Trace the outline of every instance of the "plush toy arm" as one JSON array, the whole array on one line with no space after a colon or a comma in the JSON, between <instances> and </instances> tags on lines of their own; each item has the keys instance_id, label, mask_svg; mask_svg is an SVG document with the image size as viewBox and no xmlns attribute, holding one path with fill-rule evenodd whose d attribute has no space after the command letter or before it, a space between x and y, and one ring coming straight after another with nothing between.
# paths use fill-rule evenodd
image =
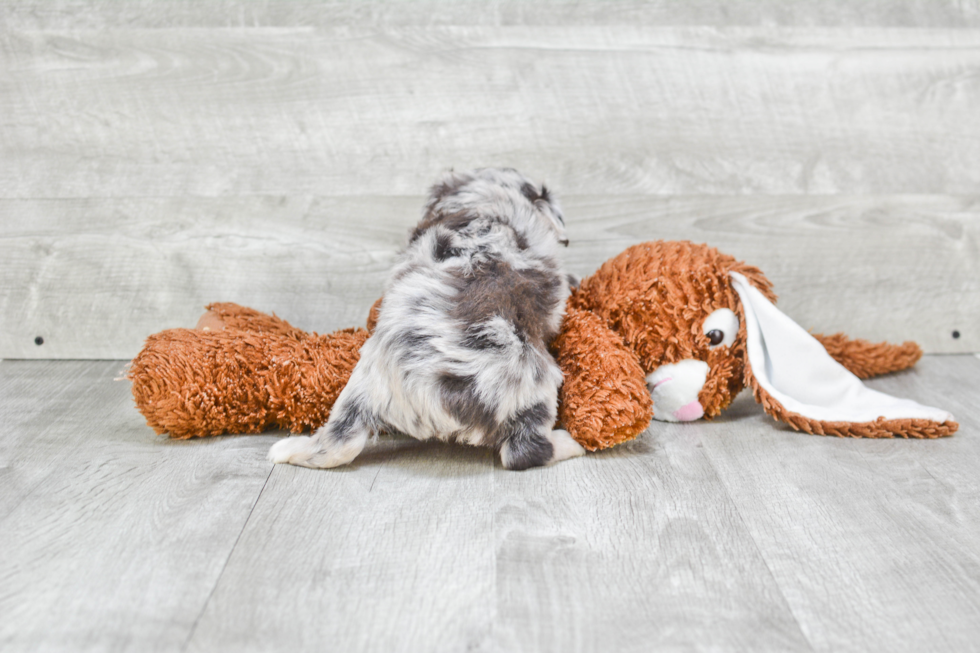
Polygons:
<instances>
[{"instance_id":1,"label":"plush toy arm","mask_svg":"<svg viewBox=\"0 0 980 653\"><path fill-rule=\"evenodd\" d=\"M635 354L624 345L620 337L610 330L598 316L590 312L569 307L560 332L553 345L558 363L564 375L564 382L559 394L559 423L585 448L591 451L606 448L634 438L648 427L652 418L652 403L643 372Z\"/></svg>"},{"instance_id":2,"label":"plush toy arm","mask_svg":"<svg viewBox=\"0 0 980 653\"><path fill-rule=\"evenodd\" d=\"M922 350L915 342L907 341L898 346L887 342L875 343L859 339L851 339L842 332L831 335L813 334L814 338L823 345L832 358L858 377L864 379L906 369L914 365L922 357Z\"/></svg>"}]
</instances>

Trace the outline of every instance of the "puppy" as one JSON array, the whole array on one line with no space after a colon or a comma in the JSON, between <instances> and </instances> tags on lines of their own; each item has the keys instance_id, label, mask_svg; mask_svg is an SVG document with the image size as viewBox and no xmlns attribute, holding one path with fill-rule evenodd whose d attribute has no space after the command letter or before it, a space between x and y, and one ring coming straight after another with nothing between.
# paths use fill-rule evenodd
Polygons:
<instances>
[{"instance_id":1,"label":"puppy","mask_svg":"<svg viewBox=\"0 0 980 653\"><path fill-rule=\"evenodd\" d=\"M449 173L432 188L422 219L411 234L408 246L399 256L388 281L375 330L361 350L360 359L332 409L328 422L311 437L292 437L276 442L269 454L270 461L324 469L349 463L362 451L370 435L383 431L404 433L421 440L434 438L496 448L507 469L524 469L553 463L585 452L564 430L553 430L562 375L547 347L559 329L569 291L568 280L559 261L559 245L568 245L562 212L547 190L511 169L482 169L467 173Z\"/></svg>"}]
</instances>

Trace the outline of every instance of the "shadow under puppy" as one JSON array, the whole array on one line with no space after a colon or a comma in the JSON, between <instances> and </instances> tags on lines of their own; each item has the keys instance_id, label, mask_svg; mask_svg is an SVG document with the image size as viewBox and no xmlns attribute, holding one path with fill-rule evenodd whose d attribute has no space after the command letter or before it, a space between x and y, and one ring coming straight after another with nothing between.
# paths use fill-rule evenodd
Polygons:
<instances>
[{"instance_id":1,"label":"shadow under puppy","mask_svg":"<svg viewBox=\"0 0 980 653\"><path fill-rule=\"evenodd\" d=\"M268 453L272 462L324 468L347 464L362 451L370 435L383 431L404 433L421 440L436 439L496 448L506 469L522 469L549 464L585 453L565 430L554 430L562 373L547 347L559 330L569 292L568 279L559 259L559 245L568 245L561 211L546 189L511 169L482 169L467 173L449 173L432 188L424 213L389 276L375 330L361 350L359 360L331 412L328 422L310 437L291 437L277 442Z\"/></svg>"}]
</instances>

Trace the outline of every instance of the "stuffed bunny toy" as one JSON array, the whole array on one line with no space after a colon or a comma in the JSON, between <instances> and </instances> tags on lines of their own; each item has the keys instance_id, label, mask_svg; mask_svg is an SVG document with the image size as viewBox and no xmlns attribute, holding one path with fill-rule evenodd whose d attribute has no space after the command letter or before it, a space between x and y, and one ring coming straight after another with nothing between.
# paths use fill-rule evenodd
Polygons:
<instances>
[{"instance_id":1,"label":"stuffed bunny toy","mask_svg":"<svg viewBox=\"0 0 980 653\"><path fill-rule=\"evenodd\" d=\"M899 437L933 438L951 434L959 427L948 412L870 390L859 379L904 369L916 363L922 352L914 342L898 345L852 340L841 334L826 336L809 334L776 308L772 285L760 271L708 246L684 242L655 241L635 245L603 264L596 273L582 281L569 298L564 324L553 348L566 379L560 397L560 421L584 447L593 451L633 438L648 427L651 419L678 423L717 416L746 385L751 388L755 398L772 417L806 433L856 437Z\"/></svg>"},{"instance_id":2,"label":"stuffed bunny toy","mask_svg":"<svg viewBox=\"0 0 980 653\"><path fill-rule=\"evenodd\" d=\"M922 356L916 343L874 344L842 335L812 336L775 308L772 286L761 271L707 246L683 242L654 241L633 246L606 262L571 293L560 333L551 347L565 378L559 397L559 422L584 448L594 451L635 438L655 420L682 422L718 416L747 385L768 414L800 431L840 436L932 438L952 434L958 427L949 413L867 389L858 379L909 368ZM129 369L136 404L154 430L178 438L235 433L254 433L277 427L300 433L321 427L345 384L377 319L380 299L371 310L366 329L347 329L324 335L305 332L276 317L233 304L212 304L195 329L173 329L151 336Z\"/></svg>"}]
</instances>

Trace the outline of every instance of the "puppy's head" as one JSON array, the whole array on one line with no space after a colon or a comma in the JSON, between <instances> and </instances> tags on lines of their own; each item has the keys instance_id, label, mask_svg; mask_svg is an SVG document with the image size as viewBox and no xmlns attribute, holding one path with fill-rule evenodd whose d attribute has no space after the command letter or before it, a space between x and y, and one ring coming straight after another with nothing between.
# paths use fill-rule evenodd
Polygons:
<instances>
[{"instance_id":1,"label":"puppy's head","mask_svg":"<svg viewBox=\"0 0 980 653\"><path fill-rule=\"evenodd\" d=\"M537 184L514 169L506 168L485 168L467 172L449 171L431 188L422 219L415 230L415 235L439 223L450 228L481 218L492 218L510 226L521 238L530 243L559 243L567 246L568 242L562 211L550 191L543 185Z\"/></svg>"}]
</instances>

